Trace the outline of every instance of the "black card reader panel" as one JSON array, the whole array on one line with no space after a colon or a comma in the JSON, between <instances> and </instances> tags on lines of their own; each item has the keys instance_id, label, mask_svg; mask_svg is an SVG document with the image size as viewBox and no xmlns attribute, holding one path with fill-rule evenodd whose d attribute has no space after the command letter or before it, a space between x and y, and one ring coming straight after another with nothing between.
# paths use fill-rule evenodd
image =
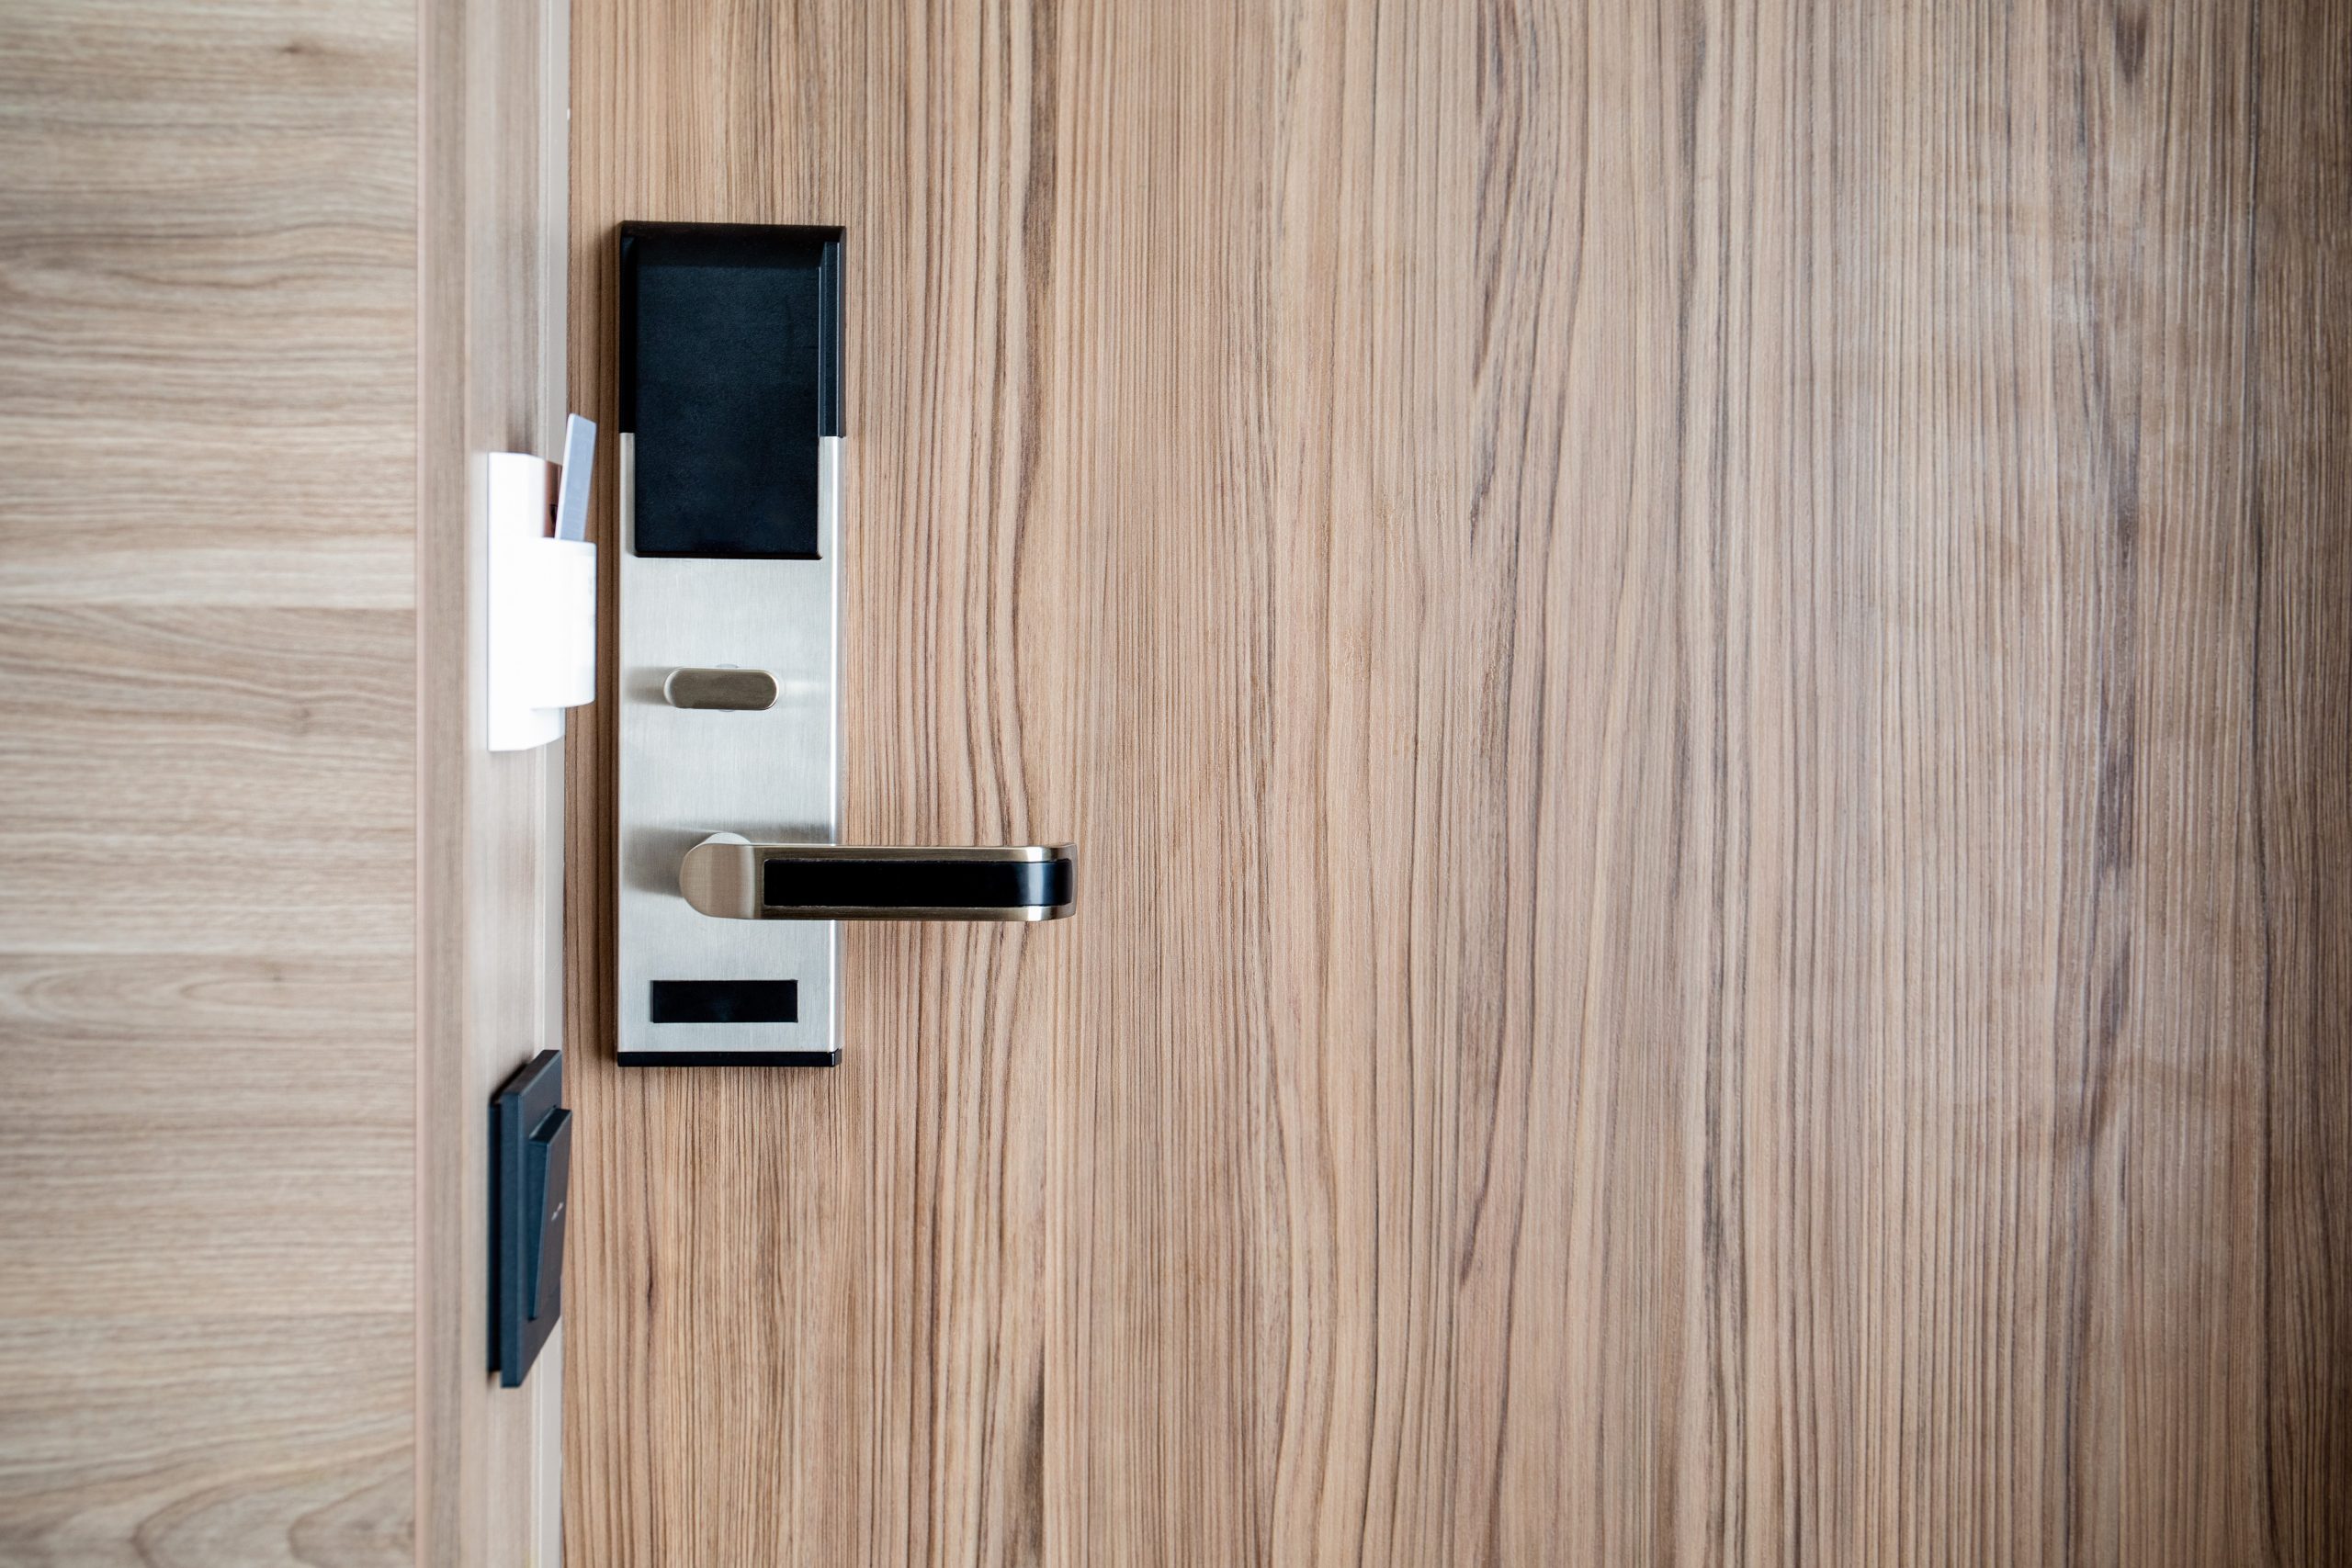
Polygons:
<instances>
[{"instance_id":1,"label":"black card reader panel","mask_svg":"<svg viewBox=\"0 0 2352 1568\"><path fill-rule=\"evenodd\" d=\"M633 444L633 549L642 557L812 560L819 556L819 439L842 434L841 228L836 227L630 222L620 230L619 429Z\"/></svg>"}]
</instances>

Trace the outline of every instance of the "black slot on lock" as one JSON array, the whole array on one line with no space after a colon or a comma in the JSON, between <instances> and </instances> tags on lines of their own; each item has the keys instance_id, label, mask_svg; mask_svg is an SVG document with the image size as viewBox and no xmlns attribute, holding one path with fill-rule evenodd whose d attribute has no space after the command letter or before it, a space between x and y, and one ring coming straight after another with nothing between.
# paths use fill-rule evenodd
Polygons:
<instances>
[{"instance_id":1,"label":"black slot on lock","mask_svg":"<svg viewBox=\"0 0 2352 1568\"><path fill-rule=\"evenodd\" d=\"M505 1387L520 1387L560 1315L571 1118L561 1100L561 1052L542 1051L503 1085L492 1101L491 1184L492 1369Z\"/></svg>"},{"instance_id":2,"label":"black slot on lock","mask_svg":"<svg viewBox=\"0 0 2352 1568\"><path fill-rule=\"evenodd\" d=\"M835 227L628 222L620 233L619 432L634 441L633 551L642 557L755 559L819 559L819 440L842 434L841 229Z\"/></svg>"}]
</instances>

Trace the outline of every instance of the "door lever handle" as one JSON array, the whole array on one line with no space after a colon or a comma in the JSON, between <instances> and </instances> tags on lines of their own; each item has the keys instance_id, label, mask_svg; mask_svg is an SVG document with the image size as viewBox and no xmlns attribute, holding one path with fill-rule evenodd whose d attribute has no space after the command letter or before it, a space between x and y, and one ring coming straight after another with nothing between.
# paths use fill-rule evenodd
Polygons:
<instances>
[{"instance_id":1,"label":"door lever handle","mask_svg":"<svg viewBox=\"0 0 2352 1568\"><path fill-rule=\"evenodd\" d=\"M753 842L724 832L707 838L686 853L679 874L680 894L705 916L742 919L840 920L844 919L1036 921L1068 917L1074 908L1074 847L1068 845L951 847L876 847Z\"/></svg>"}]
</instances>

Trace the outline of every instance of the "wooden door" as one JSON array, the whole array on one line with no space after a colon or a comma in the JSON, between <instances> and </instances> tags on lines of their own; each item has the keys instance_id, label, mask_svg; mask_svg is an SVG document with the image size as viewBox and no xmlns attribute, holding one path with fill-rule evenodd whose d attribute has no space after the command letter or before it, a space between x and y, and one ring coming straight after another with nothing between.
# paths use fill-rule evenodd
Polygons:
<instances>
[{"instance_id":1,"label":"wooden door","mask_svg":"<svg viewBox=\"0 0 2352 1568\"><path fill-rule=\"evenodd\" d=\"M574 1563L2301 1563L2339 1562L2352 1540L2352 786L2349 12L2287 6L1037 4L580 0L574 48L574 398L611 406L615 224L625 218L838 222L847 227L846 818L856 841L1078 841L1080 912L1059 928L854 928L843 942L846 1059L834 1071L630 1070L610 1063L608 736L574 750L571 917L580 1152L568 1412L568 1528Z\"/></svg>"}]
</instances>

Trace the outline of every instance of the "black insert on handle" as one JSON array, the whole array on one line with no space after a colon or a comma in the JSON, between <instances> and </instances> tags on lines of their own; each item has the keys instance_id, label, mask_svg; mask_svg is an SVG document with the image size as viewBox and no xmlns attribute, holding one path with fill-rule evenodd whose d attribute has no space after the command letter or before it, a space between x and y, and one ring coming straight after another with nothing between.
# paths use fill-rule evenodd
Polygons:
<instances>
[{"instance_id":1,"label":"black insert on handle","mask_svg":"<svg viewBox=\"0 0 2352 1568\"><path fill-rule=\"evenodd\" d=\"M761 900L770 914L797 910L875 911L896 917L910 912L992 911L1006 914L1064 908L1073 901L1073 867L1069 858L1013 860L901 856L858 858L840 851L796 855L788 850L766 850L762 866Z\"/></svg>"},{"instance_id":2,"label":"black insert on handle","mask_svg":"<svg viewBox=\"0 0 2352 1568\"><path fill-rule=\"evenodd\" d=\"M633 549L639 556L716 558L815 559L819 555L819 439L842 434L841 228L836 227L630 222L620 227L619 432L634 437Z\"/></svg>"}]
</instances>

